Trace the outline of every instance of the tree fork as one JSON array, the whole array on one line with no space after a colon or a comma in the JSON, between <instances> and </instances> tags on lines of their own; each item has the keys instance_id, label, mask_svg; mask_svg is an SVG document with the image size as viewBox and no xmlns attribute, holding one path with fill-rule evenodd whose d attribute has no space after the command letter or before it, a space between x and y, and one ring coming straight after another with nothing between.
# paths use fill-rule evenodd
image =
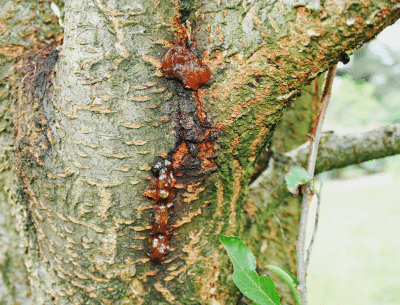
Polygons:
<instances>
[{"instance_id":1,"label":"tree fork","mask_svg":"<svg viewBox=\"0 0 400 305\"><path fill-rule=\"evenodd\" d=\"M172 251L162 265L151 265L146 252L146 240L152 224L151 202L141 195L149 185L149 171L157 156L166 156L174 146L175 141L171 127L174 115L183 110L190 115L195 113L197 106L179 82L161 77L161 57L174 40L175 18L179 16L179 2L154 2L117 3L115 7L99 0L93 2L72 0L65 3L65 37L54 84L47 96L51 101L54 124L52 154L44 154L42 162L48 167L35 167L29 198L29 214L37 229L23 232L28 237L30 257L25 261L30 268L33 298L44 303L112 304L116 302L142 304L177 304L186 302L232 304L239 298L233 283L227 280L230 271L228 261L218 241L218 233L237 234L250 238L260 225L266 222L269 229L275 230L275 224L266 219L249 227L244 213L248 186L260 151L269 142L281 116L302 87L333 63L344 49L350 53L399 17L399 7L389 1L354 4L348 8L344 2L325 2L323 7L310 2L294 7L289 3L277 3L269 7L262 1L251 6L247 2L239 1L234 3L197 1L190 20L197 52L213 73L207 87L198 89L198 97L213 126L221 132L215 147L216 170L198 184L194 184L182 191L182 209L175 215L176 233L171 240ZM285 251L290 266L295 249L289 247ZM35 24L36 29L47 23L44 17ZM18 26L31 26L21 21ZM1 21L7 25L10 18ZM10 56L3 47L2 53Z\"/></svg>"}]
</instances>

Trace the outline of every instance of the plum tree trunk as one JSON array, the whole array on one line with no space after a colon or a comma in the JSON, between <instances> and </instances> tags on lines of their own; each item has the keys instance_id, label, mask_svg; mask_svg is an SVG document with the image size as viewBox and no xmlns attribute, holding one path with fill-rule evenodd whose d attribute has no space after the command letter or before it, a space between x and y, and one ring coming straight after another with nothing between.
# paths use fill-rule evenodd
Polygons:
<instances>
[{"instance_id":1,"label":"plum tree trunk","mask_svg":"<svg viewBox=\"0 0 400 305\"><path fill-rule=\"evenodd\" d=\"M241 236L251 247L262 266L266 262L280 265L295 274L296 243L284 244L274 213L280 221L289 242L296 239L299 214L299 200L290 196L283 183L284 174L294 159L269 158L270 167L257 161L275 136L273 151L283 153L305 142L318 110L318 96L322 87L321 74L345 52L349 54L400 17L400 5L393 1L281 1L275 2L238 0L196 1L135 1L73 0L65 1L64 29L59 26L48 1L6 1L0 14L1 106L1 205L2 209L1 294L5 302L57 304L237 304L243 301L230 276L232 268L219 240L219 234ZM167 200L172 206L168 212L169 250L158 264L150 259L155 232L154 209L159 197L145 196L151 189L160 190L153 182L159 179L152 167L159 160L170 160L176 181ZM181 81L163 76L162 57L169 47L182 42L194 51L211 72L211 79L197 90L185 87ZM278 282L283 304L293 304L293 296ZM267 169L261 175L259 167Z\"/></svg>"}]
</instances>

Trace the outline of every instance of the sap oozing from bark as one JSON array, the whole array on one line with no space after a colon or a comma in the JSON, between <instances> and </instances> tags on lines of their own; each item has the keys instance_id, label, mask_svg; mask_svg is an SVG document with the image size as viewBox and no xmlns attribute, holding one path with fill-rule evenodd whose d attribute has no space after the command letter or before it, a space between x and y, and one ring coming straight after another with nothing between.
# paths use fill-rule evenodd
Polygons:
<instances>
[{"instance_id":1,"label":"sap oozing from bark","mask_svg":"<svg viewBox=\"0 0 400 305\"><path fill-rule=\"evenodd\" d=\"M211 77L211 73L207 66L203 65L197 55L191 50L187 46L185 41L180 40L170 48L167 50L162 59L162 66L164 75L168 78L173 78L181 80L185 86L197 91L202 84L207 84Z\"/></svg>"},{"instance_id":2,"label":"sap oozing from bark","mask_svg":"<svg viewBox=\"0 0 400 305\"><path fill-rule=\"evenodd\" d=\"M191 98L195 97L197 111L188 117L180 112L175 116L172 128L176 138L176 146L170 156L173 163L166 159L162 159L156 162L151 169L156 177L151 188L142 194L153 199L154 215L154 222L149 238L149 242L151 250L150 257L154 263L162 262L170 250L169 240L171 236L170 214L173 210L174 204L176 176L180 176L180 185L186 185L194 180L198 180L214 167L214 162L209 159L213 152L213 145L216 139L213 130L206 121L206 115L202 109L197 93ZM200 86L207 83L212 75L209 69L200 61L198 57L187 45L186 40L180 40L167 50L162 59L163 74L168 78L173 78L181 80L185 86L197 91Z\"/></svg>"},{"instance_id":3,"label":"sap oozing from bark","mask_svg":"<svg viewBox=\"0 0 400 305\"><path fill-rule=\"evenodd\" d=\"M173 187L174 187L176 180L174 173L174 169L170 161L162 159L155 164L152 169L156 177L154 182L152 188L143 193L143 195L152 198L154 201L154 215L155 221L149 236L149 241L152 251L149 255L153 262L158 263L162 261L168 253L170 248L169 245L169 240L171 233L171 229L168 224L169 220L169 214L173 208L172 200L175 192Z\"/></svg>"}]
</instances>

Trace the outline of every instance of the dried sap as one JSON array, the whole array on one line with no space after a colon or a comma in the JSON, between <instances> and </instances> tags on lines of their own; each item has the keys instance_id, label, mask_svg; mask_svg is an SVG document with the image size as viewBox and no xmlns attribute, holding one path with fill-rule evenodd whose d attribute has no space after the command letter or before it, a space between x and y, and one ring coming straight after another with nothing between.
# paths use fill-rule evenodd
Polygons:
<instances>
[{"instance_id":1,"label":"dried sap","mask_svg":"<svg viewBox=\"0 0 400 305\"><path fill-rule=\"evenodd\" d=\"M173 78L181 80L186 87L196 90L203 84L207 84L211 77L211 73L206 65L204 65L195 53L189 49L184 41L180 41L167 50L162 59L162 66L164 75L168 78Z\"/></svg>"}]
</instances>

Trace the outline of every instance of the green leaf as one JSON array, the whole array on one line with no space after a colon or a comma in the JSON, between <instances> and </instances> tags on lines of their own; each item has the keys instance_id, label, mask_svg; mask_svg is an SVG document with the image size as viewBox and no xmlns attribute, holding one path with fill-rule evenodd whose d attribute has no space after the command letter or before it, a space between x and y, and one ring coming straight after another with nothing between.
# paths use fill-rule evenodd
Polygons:
<instances>
[{"instance_id":1,"label":"green leaf","mask_svg":"<svg viewBox=\"0 0 400 305\"><path fill-rule=\"evenodd\" d=\"M273 281L269 278L265 276L259 277L255 270L256 266L256 261L254 256L247 246L242 241L239 237L227 237L223 235L220 235L220 240L225 247L234 265L234 273L232 277L236 285L244 295L261 305L280 305L280 298L278 293L275 289Z\"/></svg>"},{"instance_id":2,"label":"green leaf","mask_svg":"<svg viewBox=\"0 0 400 305\"><path fill-rule=\"evenodd\" d=\"M282 268L274 265L266 265L265 267L280 277L288 286L291 290L296 300L297 304L302 305L300 292L296 289L297 287L297 282L295 279L289 272Z\"/></svg>"},{"instance_id":3,"label":"green leaf","mask_svg":"<svg viewBox=\"0 0 400 305\"><path fill-rule=\"evenodd\" d=\"M292 193L296 195L297 195L297 192L298 186L306 183L311 179L313 178L304 168L295 166L291 168L288 174L286 174L285 179L287 186L288 190Z\"/></svg>"}]
</instances>

